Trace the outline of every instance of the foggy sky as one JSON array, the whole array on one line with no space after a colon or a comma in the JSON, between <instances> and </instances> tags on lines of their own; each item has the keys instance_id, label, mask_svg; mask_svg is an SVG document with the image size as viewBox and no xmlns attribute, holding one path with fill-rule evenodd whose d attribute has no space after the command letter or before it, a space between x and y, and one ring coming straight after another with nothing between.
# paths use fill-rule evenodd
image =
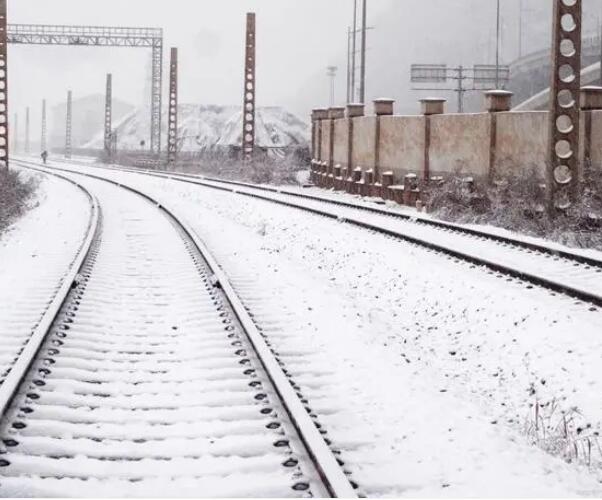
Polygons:
<instances>
[{"instance_id":1,"label":"foggy sky","mask_svg":"<svg viewBox=\"0 0 602 500\"><path fill-rule=\"evenodd\" d=\"M258 106L281 105L306 119L310 108L328 105L328 84L325 67L330 64L338 65L337 104L345 101L347 27L351 24L352 0L9 0L9 23L77 24L162 27L165 31L165 47L178 46L180 50L180 103L239 104L242 98L242 76L245 12L257 12L258 46ZM368 38L368 99L387 96L398 99L398 110L411 113L420 94L411 91L408 73L411 62L472 64L492 62L495 24L495 0L369 0L369 25L376 27ZM41 98L48 98L50 106L64 100L67 89L72 89L75 97L104 92L105 73L113 72L114 97L139 105L150 100L144 92L150 49L14 46L9 47L10 115L17 111L24 117L24 106L32 106L32 135L36 133ZM525 36L526 50L537 50L549 42L549 16L552 0L522 0L528 9L531 28ZM503 0L503 59L509 63L517 54L519 0ZM584 0L587 21L591 29L596 24L595 15L601 11L602 0Z\"/></svg>"}]
</instances>

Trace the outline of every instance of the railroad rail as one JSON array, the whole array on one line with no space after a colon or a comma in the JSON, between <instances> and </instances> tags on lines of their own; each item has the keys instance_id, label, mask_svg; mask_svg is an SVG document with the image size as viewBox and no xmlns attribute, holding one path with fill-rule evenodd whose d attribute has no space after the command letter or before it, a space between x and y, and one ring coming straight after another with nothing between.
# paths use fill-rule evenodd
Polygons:
<instances>
[{"instance_id":1,"label":"railroad rail","mask_svg":"<svg viewBox=\"0 0 602 500\"><path fill-rule=\"evenodd\" d=\"M61 172L63 178L84 178L83 186L100 199L99 218L72 283L53 307L51 321L45 322L23 360L10 371L14 381L0 386L0 477L0 495L111 495L167 494L203 496L306 496L357 497L355 490L343 468L343 462L329 448L302 395L296 391L213 256L191 228L156 199L132 187L88 172ZM13 163L57 175L57 171L23 162Z\"/></svg>"},{"instance_id":2,"label":"railroad rail","mask_svg":"<svg viewBox=\"0 0 602 500\"><path fill-rule=\"evenodd\" d=\"M390 210L281 189L238 182L170 172L144 171L127 167L94 167L153 176L229 192L295 208L354 225L392 237L401 239L476 265L488 268L490 272L512 277L537 286L592 304L592 310L602 306L602 261L586 255L553 248L532 242L490 233L450 223L408 215Z\"/></svg>"}]
</instances>

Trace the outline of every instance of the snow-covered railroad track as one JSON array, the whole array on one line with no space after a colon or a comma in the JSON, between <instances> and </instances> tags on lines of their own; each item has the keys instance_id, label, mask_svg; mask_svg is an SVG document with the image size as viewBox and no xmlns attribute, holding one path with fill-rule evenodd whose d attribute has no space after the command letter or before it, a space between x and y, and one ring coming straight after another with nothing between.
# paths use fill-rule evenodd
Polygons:
<instances>
[{"instance_id":1,"label":"snow-covered railroad track","mask_svg":"<svg viewBox=\"0 0 602 500\"><path fill-rule=\"evenodd\" d=\"M53 496L301 496L356 496L351 484L219 267L192 230L147 196L90 175L65 174L77 179L99 199L102 218L76 281L28 367L23 367L21 382L11 393L2 386L1 393L10 403L0 422L0 495Z\"/></svg>"},{"instance_id":2,"label":"snow-covered railroad track","mask_svg":"<svg viewBox=\"0 0 602 500\"><path fill-rule=\"evenodd\" d=\"M28 274L20 275L18 279L31 285L23 288L15 287L15 283L5 282L7 297L2 299L5 306L0 323L2 334L0 338L0 415L8 403L6 395L11 393L20 382L20 373L31 363L31 358L39 347L47 330L57 314L76 277L82 262L90 250L99 219L99 211L97 199L77 181L53 172L43 172L61 183L69 184L82 194L88 205L88 212L83 211L82 233L78 233L79 226L71 221L64 224L70 240L69 245L65 245L61 238L67 236L60 233L55 219L43 220L45 224L52 223L55 231L39 235L40 241L37 248L18 250L22 252L29 250L36 252L36 255L30 255L26 263ZM30 231L39 231L47 228L34 226L26 229ZM58 216L66 209L61 205L53 215ZM70 198L73 208L80 208L76 203L76 198ZM49 195L57 196L58 192L53 191ZM60 192L62 196L69 197L67 193ZM8 307L8 300L13 305Z\"/></svg>"},{"instance_id":3,"label":"snow-covered railroad track","mask_svg":"<svg viewBox=\"0 0 602 500\"><path fill-rule=\"evenodd\" d=\"M576 252L571 252L518 239L479 231L475 229L423 218L415 218L393 211L300 193L237 182L211 179L189 175L112 167L111 170L144 174L236 193L299 209L348 223L410 242L480 266L488 267L491 272L514 277L535 285L602 307L602 261Z\"/></svg>"}]
</instances>

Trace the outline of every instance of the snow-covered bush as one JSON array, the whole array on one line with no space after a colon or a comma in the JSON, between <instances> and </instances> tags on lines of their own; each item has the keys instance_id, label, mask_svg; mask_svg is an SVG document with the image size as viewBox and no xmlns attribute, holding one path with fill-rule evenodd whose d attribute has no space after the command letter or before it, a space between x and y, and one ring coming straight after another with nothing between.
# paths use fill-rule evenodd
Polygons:
<instances>
[{"instance_id":1,"label":"snow-covered bush","mask_svg":"<svg viewBox=\"0 0 602 500\"><path fill-rule=\"evenodd\" d=\"M26 210L27 203L37 187L34 179L25 179L16 171L0 168L0 232L2 231Z\"/></svg>"}]
</instances>

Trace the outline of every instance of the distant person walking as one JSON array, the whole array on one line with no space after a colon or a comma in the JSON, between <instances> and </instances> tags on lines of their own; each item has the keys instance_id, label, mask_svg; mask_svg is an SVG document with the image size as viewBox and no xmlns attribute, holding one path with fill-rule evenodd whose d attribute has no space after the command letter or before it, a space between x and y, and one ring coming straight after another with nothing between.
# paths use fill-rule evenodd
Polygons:
<instances>
[{"instance_id":1,"label":"distant person walking","mask_svg":"<svg viewBox=\"0 0 602 500\"><path fill-rule=\"evenodd\" d=\"M46 164L47 163L48 153L47 151L43 151L41 154L41 158L42 158L44 164Z\"/></svg>"}]
</instances>

